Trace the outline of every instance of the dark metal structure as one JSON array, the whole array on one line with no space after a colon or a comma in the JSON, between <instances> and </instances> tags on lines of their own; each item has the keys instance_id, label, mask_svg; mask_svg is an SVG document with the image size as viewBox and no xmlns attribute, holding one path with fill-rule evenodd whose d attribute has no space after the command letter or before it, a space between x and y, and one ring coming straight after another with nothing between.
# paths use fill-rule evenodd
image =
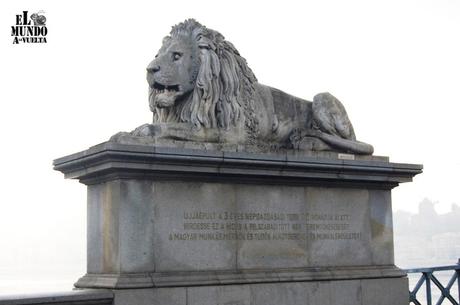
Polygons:
<instances>
[{"instance_id":1,"label":"dark metal structure","mask_svg":"<svg viewBox=\"0 0 460 305\"><path fill-rule=\"evenodd\" d=\"M457 265L435 267L429 268L421 268L404 270L409 274L414 273L421 273L421 276L417 283L414 287L412 291L410 291L410 303L418 305L423 305L418 298L417 300L417 294L424 283L426 290L426 304L429 305L435 304L438 305L442 304L446 300L450 301L450 303L455 305L459 305L460 291L460 258ZM436 272L440 272L442 271L453 271L453 274L448 282L445 287L438 278L433 274ZM433 303L432 289L432 283L438 288L441 294L436 303ZM457 281L457 287L458 292L457 299L451 294L451 290L455 283ZM443 304L448 304L447 302Z\"/></svg>"}]
</instances>

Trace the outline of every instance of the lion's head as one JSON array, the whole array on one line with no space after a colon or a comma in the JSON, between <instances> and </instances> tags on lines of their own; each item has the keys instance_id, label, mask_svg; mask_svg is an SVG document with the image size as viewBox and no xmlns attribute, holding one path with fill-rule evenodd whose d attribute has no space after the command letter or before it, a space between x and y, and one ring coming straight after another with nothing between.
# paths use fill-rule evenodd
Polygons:
<instances>
[{"instance_id":1,"label":"lion's head","mask_svg":"<svg viewBox=\"0 0 460 305\"><path fill-rule=\"evenodd\" d=\"M253 84L257 81L254 75L246 63L232 44L224 39L222 35L216 31L208 29L193 19L189 19L173 27L169 36L164 38L163 44L155 58L147 67L147 80L149 84L149 100L150 108L154 114L154 122L188 122L197 127L223 128L227 129L244 118L245 110L249 107L251 97L254 90Z\"/></svg>"}]
</instances>

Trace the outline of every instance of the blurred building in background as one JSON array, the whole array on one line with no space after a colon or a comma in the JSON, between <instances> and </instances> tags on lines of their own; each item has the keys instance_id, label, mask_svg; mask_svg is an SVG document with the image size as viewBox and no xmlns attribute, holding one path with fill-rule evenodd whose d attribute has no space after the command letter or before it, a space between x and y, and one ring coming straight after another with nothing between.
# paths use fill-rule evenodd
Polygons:
<instances>
[{"instance_id":1,"label":"blurred building in background","mask_svg":"<svg viewBox=\"0 0 460 305\"><path fill-rule=\"evenodd\" d=\"M435 209L436 202L428 199L425 199L420 202L417 214L403 211L398 211L394 213L395 260L398 266L404 268L431 266L451 265L455 264L460 257L460 206L456 204L452 204L451 211L445 214L438 214Z\"/></svg>"}]
</instances>

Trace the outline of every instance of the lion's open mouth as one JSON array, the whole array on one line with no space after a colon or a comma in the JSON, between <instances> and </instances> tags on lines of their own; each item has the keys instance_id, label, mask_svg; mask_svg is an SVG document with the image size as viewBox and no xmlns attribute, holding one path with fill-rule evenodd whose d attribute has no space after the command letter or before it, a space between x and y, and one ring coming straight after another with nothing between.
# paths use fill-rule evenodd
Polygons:
<instances>
[{"instance_id":1,"label":"lion's open mouth","mask_svg":"<svg viewBox=\"0 0 460 305\"><path fill-rule=\"evenodd\" d=\"M179 92L180 90L179 85L164 85L160 83L156 82L155 81L152 87L155 92L156 90L156 93L168 93Z\"/></svg>"},{"instance_id":2,"label":"lion's open mouth","mask_svg":"<svg viewBox=\"0 0 460 305\"><path fill-rule=\"evenodd\" d=\"M176 100L180 98L183 94L180 85L164 85L160 83L155 81L151 87L152 91L151 91L154 102L155 105L160 108L164 108L171 107L175 104Z\"/></svg>"}]
</instances>

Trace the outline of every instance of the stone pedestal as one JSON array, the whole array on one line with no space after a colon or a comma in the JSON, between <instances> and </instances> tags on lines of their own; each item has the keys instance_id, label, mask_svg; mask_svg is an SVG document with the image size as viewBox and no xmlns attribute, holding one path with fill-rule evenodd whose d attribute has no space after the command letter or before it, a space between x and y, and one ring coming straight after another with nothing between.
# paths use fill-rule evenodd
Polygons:
<instances>
[{"instance_id":1,"label":"stone pedestal","mask_svg":"<svg viewBox=\"0 0 460 305\"><path fill-rule=\"evenodd\" d=\"M88 271L75 285L80 288L112 288L115 293L115 304L392 304L408 304L408 288L406 274L394 265L391 199L391 189L400 183L409 181L423 169L420 165L390 163L384 157L359 157L337 154L299 156L294 153L281 153L272 155L180 149L103 143L88 150L55 160L55 169L63 172L66 178L78 179L88 186Z\"/></svg>"}]
</instances>

